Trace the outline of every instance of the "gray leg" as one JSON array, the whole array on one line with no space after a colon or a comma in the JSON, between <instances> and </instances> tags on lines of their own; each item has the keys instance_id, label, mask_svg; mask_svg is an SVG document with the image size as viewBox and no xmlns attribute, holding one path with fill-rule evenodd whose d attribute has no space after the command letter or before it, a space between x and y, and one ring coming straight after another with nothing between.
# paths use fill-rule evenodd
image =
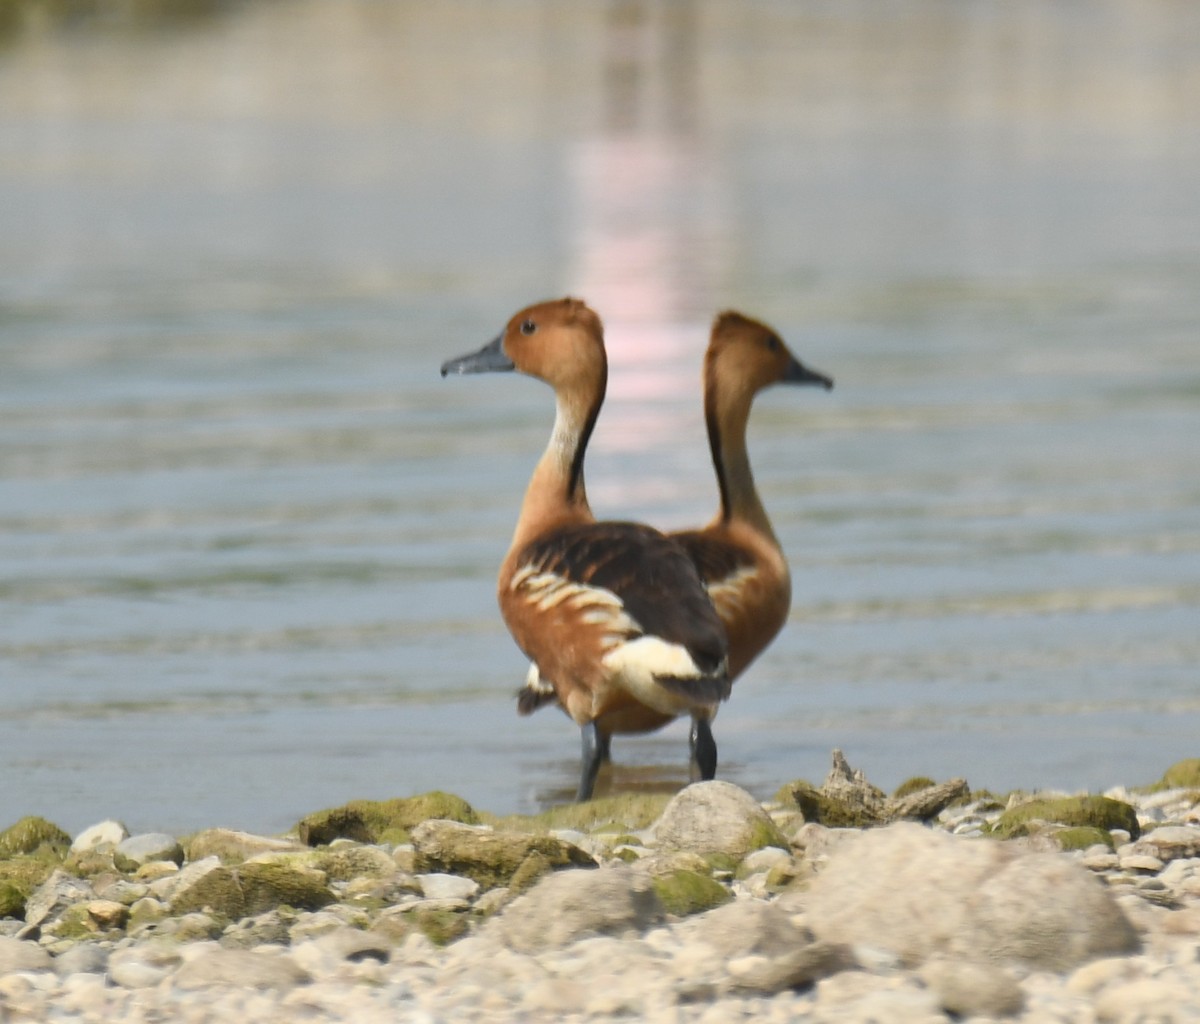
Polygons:
<instances>
[{"instance_id":1,"label":"gray leg","mask_svg":"<svg viewBox=\"0 0 1200 1024\"><path fill-rule=\"evenodd\" d=\"M591 799L597 775L607 747L606 738L601 736L594 720L581 727L582 745L581 774L576 799L578 803Z\"/></svg>"},{"instance_id":2,"label":"gray leg","mask_svg":"<svg viewBox=\"0 0 1200 1024\"><path fill-rule=\"evenodd\" d=\"M717 749L708 719L698 718L693 719L690 742L691 759L698 769L701 780L710 780L715 778L717 765Z\"/></svg>"}]
</instances>

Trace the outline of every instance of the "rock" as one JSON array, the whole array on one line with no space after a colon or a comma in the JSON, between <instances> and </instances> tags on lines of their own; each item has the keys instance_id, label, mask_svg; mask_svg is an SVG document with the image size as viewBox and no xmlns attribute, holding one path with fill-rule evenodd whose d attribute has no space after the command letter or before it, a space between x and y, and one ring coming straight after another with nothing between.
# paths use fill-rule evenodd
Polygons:
<instances>
[{"instance_id":1,"label":"rock","mask_svg":"<svg viewBox=\"0 0 1200 1024\"><path fill-rule=\"evenodd\" d=\"M1187 789L1200 790L1200 758L1192 758L1179 761L1166 770L1159 783L1153 789Z\"/></svg>"},{"instance_id":2,"label":"rock","mask_svg":"<svg viewBox=\"0 0 1200 1024\"><path fill-rule=\"evenodd\" d=\"M233 868L223 866L215 856L189 865L180 872L181 882L169 888L167 897L172 913L179 915L195 911L204 911L217 914L230 920L237 920L247 915L245 897L241 885ZM152 883L151 892L157 891Z\"/></svg>"},{"instance_id":3,"label":"rock","mask_svg":"<svg viewBox=\"0 0 1200 1024\"><path fill-rule=\"evenodd\" d=\"M1200 856L1200 828L1185 826L1160 826L1142 836L1133 846L1133 852L1138 855L1145 855L1155 857L1165 862L1180 859L1188 859Z\"/></svg>"},{"instance_id":4,"label":"rock","mask_svg":"<svg viewBox=\"0 0 1200 1024\"><path fill-rule=\"evenodd\" d=\"M537 815L527 817L519 816L503 819L497 823L498 830L541 833L567 830L580 831L592 835L609 834L619 836L646 829L661 816L663 811L672 798L670 794L630 792L595 799L583 802L559 805Z\"/></svg>"},{"instance_id":5,"label":"rock","mask_svg":"<svg viewBox=\"0 0 1200 1024\"><path fill-rule=\"evenodd\" d=\"M1075 826L1059 829L1051 833L1051 837L1063 851L1088 850L1094 847L1103 846L1111 850L1115 847L1111 833L1104 829L1087 826Z\"/></svg>"},{"instance_id":6,"label":"rock","mask_svg":"<svg viewBox=\"0 0 1200 1024\"><path fill-rule=\"evenodd\" d=\"M623 865L614 865L591 871L570 870L553 873L542 880L532 889L515 900L485 925L485 929L493 929L515 950L529 953L556 948L590 935L619 935L630 931L641 932L662 918L662 909L647 876Z\"/></svg>"},{"instance_id":7,"label":"rock","mask_svg":"<svg viewBox=\"0 0 1200 1024\"><path fill-rule=\"evenodd\" d=\"M111 951L97 942L78 942L55 958L53 964L54 969L61 978L76 974L106 974Z\"/></svg>"},{"instance_id":8,"label":"rock","mask_svg":"<svg viewBox=\"0 0 1200 1024\"><path fill-rule=\"evenodd\" d=\"M27 891L10 880L0 878L0 918L13 918L22 916L24 913Z\"/></svg>"},{"instance_id":9,"label":"rock","mask_svg":"<svg viewBox=\"0 0 1200 1024\"><path fill-rule=\"evenodd\" d=\"M1094 1009L1096 1020L1105 1024L1126 1024L1130 1022L1163 1022L1167 1024L1182 1023L1196 1018L1190 1013L1185 1014L1183 1008L1194 1007L1194 993L1185 986L1168 979L1156 978L1140 978L1104 989L1096 997Z\"/></svg>"},{"instance_id":10,"label":"rock","mask_svg":"<svg viewBox=\"0 0 1200 1024\"><path fill-rule=\"evenodd\" d=\"M816 875L807 898L808 922L817 935L830 941L878 946L893 952L908 964L921 963L935 954L1023 965L1033 969L1064 971L1095 957L1137 950L1137 934L1104 887L1086 870L1060 854L1030 853L988 840L960 838L919 826L902 823L867 832L834 850L826 867Z\"/></svg>"},{"instance_id":11,"label":"rock","mask_svg":"<svg viewBox=\"0 0 1200 1024\"><path fill-rule=\"evenodd\" d=\"M429 820L412 829L412 839L415 851L415 867L418 874L441 873L460 875L474 880L484 889L508 885L528 858L535 855L552 868L575 866L595 867L595 860L582 850L547 835L501 832L489 828L442 820Z\"/></svg>"},{"instance_id":12,"label":"rock","mask_svg":"<svg viewBox=\"0 0 1200 1024\"><path fill-rule=\"evenodd\" d=\"M355 928L341 927L296 945L292 948L292 956L295 963L313 977L334 975L342 965L370 960L385 963L389 960L393 944L388 938L378 933L366 932Z\"/></svg>"},{"instance_id":13,"label":"rock","mask_svg":"<svg viewBox=\"0 0 1200 1024\"><path fill-rule=\"evenodd\" d=\"M721 854L738 860L753 851L770 845L787 849L787 841L757 800L746 791L728 782L714 780L688 785L669 802L655 828L656 844L664 850L686 850L704 854Z\"/></svg>"},{"instance_id":14,"label":"rock","mask_svg":"<svg viewBox=\"0 0 1200 1024\"><path fill-rule=\"evenodd\" d=\"M806 822L815 822L831 827L869 827L897 820L931 820L956 799L966 796L969 791L965 779L955 779L939 784L924 778L910 779L889 798L878 788L869 783L861 770L852 770L840 749L833 749L831 770L819 790L804 780L798 780L782 788L777 794L777 801L798 807Z\"/></svg>"},{"instance_id":15,"label":"rock","mask_svg":"<svg viewBox=\"0 0 1200 1024\"><path fill-rule=\"evenodd\" d=\"M289 864L265 863L250 861L235 870L235 876L243 892L245 915L254 915L284 905L300 910L317 910L333 902L335 897L328 887L323 873L314 869L307 869Z\"/></svg>"},{"instance_id":16,"label":"rock","mask_svg":"<svg viewBox=\"0 0 1200 1024\"><path fill-rule=\"evenodd\" d=\"M773 958L760 955L749 955L729 961L728 968L732 987L770 995L789 989L802 987L842 970L847 964L847 957L843 947L819 941L811 941L805 945L787 951Z\"/></svg>"},{"instance_id":17,"label":"rock","mask_svg":"<svg viewBox=\"0 0 1200 1024\"><path fill-rule=\"evenodd\" d=\"M1032 823L1039 821L1074 826L1083 826L1106 830L1123 829L1135 838L1141 833L1135 809L1127 803L1104 796L1080 796L1029 800L1011 807L1003 812L993 829L993 834L1005 838L1029 834Z\"/></svg>"},{"instance_id":18,"label":"rock","mask_svg":"<svg viewBox=\"0 0 1200 1024\"><path fill-rule=\"evenodd\" d=\"M27 816L0 832L0 860L8 859L19 855L36 853L41 851L50 853L60 860L70 847L71 839L65 832L52 823L43 818L35 816Z\"/></svg>"},{"instance_id":19,"label":"rock","mask_svg":"<svg viewBox=\"0 0 1200 1024\"><path fill-rule=\"evenodd\" d=\"M90 883L56 869L28 898L25 909L26 926L39 926L53 919L78 902L95 898L95 893Z\"/></svg>"},{"instance_id":20,"label":"rock","mask_svg":"<svg viewBox=\"0 0 1200 1024\"><path fill-rule=\"evenodd\" d=\"M113 983L122 987L134 989L156 986L182 962L182 952L176 944L161 939L116 950L109 956L108 975Z\"/></svg>"},{"instance_id":21,"label":"rock","mask_svg":"<svg viewBox=\"0 0 1200 1024\"><path fill-rule=\"evenodd\" d=\"M956 1018L971 1017L997 1018L1016 1015L1024 1008L1024 993L1016 980L1008 971L991 964L935 959L925 964L919 971L919 977L938 997L942 1010Z\"/></svg>"},{"instance_id":22,"label":"rock","mask_svg":"<svg viewBox=\"0 0 1200 1024\"><path fill-rule=\"evenodd\" d=\"M310 980L309 975L292 961L290 957L244 950L212 948L183 963L174 975L173 984L183 990L200 989L212 986L227 986L245 989L263 989L286 990Z\"/></svg>"},{"instance_id":23,"label":"rock","mask_svg":"<svg viewBox=\"0 0 1200 1024\"><path fill-rule=\"evenodd\" d=\"M395 858L377 846L338 846L319 852L313 861L313 865L323 871L331 881L348 881L366 878L385 879L395 876L399 870Z\"/></svg>"},{"instance_id":24,"label":"rock","mask_svg":"<svg viewBox=\"0 0 1200 1024\"><path fill-rule=\"evenodd\" d=\"M161 833L148 833L129 837L118 844L113 852L113 862L117 869L124 872L133 873L149 862L169 861L180 866L184 861L184 852L178 841L172 836Z\"/></svg>"},{"instance_id":25,"label":"rock","mask_svg":"<svg viewBox=\"0 0 1200 1024\"><path fill-rule=\"evenodd\" d=\"M1122 871L1149 873L1155 874L1162 870L1164 862L1155 856L1135 853L1119 857L1119 866Z\"/></svg>"},{"instance_id":26,"label":"rock","mask_svg":"<svg viewBox=\"0 0 1200 1024\"><path fill-rule=\"evenodd\" d=\"M654 891L666 912L678 916L685 916L709 910L733 899L733 894L727 888L706 874L685 869L653 876L652 883Z\"/></svg>"},{"instance_id":27,"label":"rock","mask_svg":"<svg viewBox=\"0 0 1200 1024\"><path fill-rule=\"evenodd\" d=\"M116 901L104 899L91 900L84 905L87 915L101 931L123 927L129 915L129 908L124 904Z\"/></svg>"},{"instance_id":28,"label":"rock","mask_svg":"<svg viewBox=\"0 0 1200 1024\"><path fill-rule=\"evenodd\" d=\"M187 859L193 861L216 855L224 865L237 865L260 854L296 851L306 849L303 845L292 839L261 836L245 832L221 828L211 828L197 833L184 842Z\"/></svg>"},{"instance_id":29,"label":"rock","mask_svg":"<svg viewBox=\"0 0 1200 1024\"><path fill-rule=\"evenodd\" d=\"M91 851L113 849L130 835L121 822L109 819L91 826L80 832L71 843L70 852L75 854Z\"/></svg>"},{"instance_id":30,"label":"rock","mask_svg":"<svg viewBox=\"0 0 1200 1024\"><path fill-rule=\"evenodd\" d=\"M467 824L477 824L479 819L473 808L458 796L435 791L414 797L382 801L361 800L310 815L300 821L296 827L301 841L310 846L327 844L338 838L347 838L363 843L408 842L408 831L421 822L432 819L445 819Z\"/></svg>"},{"instance_id":31,"label":"rock","mask_svg":"<svg viewBox=\"0 0 1200 1024\"><path fill-rule=\"evenodd\" d=\"M0 976L14 972L51 970L53 965L50 955L35 943L6 936L0 936Z\"/></svg>"},{"instance_id":32,"label":"rock","mask_svg":"<svg viewBox=\"0 0 1200 1024\"><path fill-rule=\"evenodd\" d=\"M479 883L472 879L444 873L417 875L417 881L424 896L428 899L470 900L480 891Z\"/></svg>"}]
</instances>

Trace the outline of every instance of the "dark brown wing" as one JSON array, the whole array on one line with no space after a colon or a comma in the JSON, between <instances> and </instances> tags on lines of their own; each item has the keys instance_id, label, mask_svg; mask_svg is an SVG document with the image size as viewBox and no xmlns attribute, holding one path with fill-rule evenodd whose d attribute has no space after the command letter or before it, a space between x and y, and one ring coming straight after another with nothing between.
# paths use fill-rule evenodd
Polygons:
<instances>
[{"instance_id":1,"label":"dark brown wing","mask_svg":"<svg viewBox=\"0 0 1200 1024\"><path fill-rule=\"evenodd\" d=\"M620 599L624 610L642 632L684 647L703 673L722 676L728 652L725 631L691 559L681 545L651 527L631 522L607 522L563 527L540 538L521 553L519 563L572 582L608 590Z\"/></svg>"},{"instance_id":2,"label":"dark brown wing","mask_svg":"<svg viewBox=\"0 0 1200 1024\"><path fill-rule=\"evenodd\" d=\"M756 565L753 554L731 544L713 542L712 537L704 531L692 530L670 534L672 538L684 548L697 570L706 587L720 584L735 577L742 572L754 569Z\"/></svg>"}]
</instances>

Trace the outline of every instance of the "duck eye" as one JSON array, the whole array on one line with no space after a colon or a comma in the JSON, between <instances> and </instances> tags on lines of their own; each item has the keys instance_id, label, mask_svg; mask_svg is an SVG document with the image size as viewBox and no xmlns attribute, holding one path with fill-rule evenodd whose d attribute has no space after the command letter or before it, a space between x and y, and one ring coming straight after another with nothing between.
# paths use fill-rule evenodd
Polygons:
<instances>
[{"instance_id":1,"label":"duck eye","mask_svg":"<svg viewBox=\"0 0 1200 1024\"><path fill-rule=\"evenodd\" d=\"M521 324L520 329L523 335L531 335L536 331L537 327L536 323L530 319L527 319Z\"/></svg>"},{"instance_id":2,"label":"duck eye","mask_svg":"<svg viewBox=\"0 0 1200 1024\"><path fill-rule=\"evenodd\" d=\"M773 352L778 351L780 344L778 338L772 335L768 337L766 341L768 349Z\"/></svg>"}]
</instances>

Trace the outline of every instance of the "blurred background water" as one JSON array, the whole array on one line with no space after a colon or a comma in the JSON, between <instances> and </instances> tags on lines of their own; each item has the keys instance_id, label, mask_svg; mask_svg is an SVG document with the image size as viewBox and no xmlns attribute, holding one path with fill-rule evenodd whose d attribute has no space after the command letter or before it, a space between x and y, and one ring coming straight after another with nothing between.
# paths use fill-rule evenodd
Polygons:
<instances>
[{"instance_id":1,"label":"blurred background water","mask_svg":"<svg viewBox=\"0 0 1200 1024\"><path fill-rule=\"evenodd\" d=\"M1200 754L1200 118L1200 7L1185 0L801 2L687 0L376 2L143 3L7 5L0 33L0 824L37 812L72 830L113 815L134 828L280 830L322 805L446 788L493 812L528 811L569 796L577 771L577 730L556 711L517 720L512 695L526 668L497 615L493 586L529 472L549 433L553 403L544 386L518 377L439 380L440 361L485 343L517 308L540 298L579 293L605 316L612 367L609 398L587 463L596 511L673 527L705 522L716 504L698 397L700 358L713 312L731 306L771 322L806 361L837 378L834 392L776 390L759 399L751 425L751 459L795 576L791 624L739 684L716 724L724 776L765 797L788 778L822 779L834 745L885 788L915 773L966 776L973 786L1094 788L1151 781L1174 759ZM687 732L681 723L653 737L617 741L615 787L682 784Z\"/></svg>"}]
</instances>

